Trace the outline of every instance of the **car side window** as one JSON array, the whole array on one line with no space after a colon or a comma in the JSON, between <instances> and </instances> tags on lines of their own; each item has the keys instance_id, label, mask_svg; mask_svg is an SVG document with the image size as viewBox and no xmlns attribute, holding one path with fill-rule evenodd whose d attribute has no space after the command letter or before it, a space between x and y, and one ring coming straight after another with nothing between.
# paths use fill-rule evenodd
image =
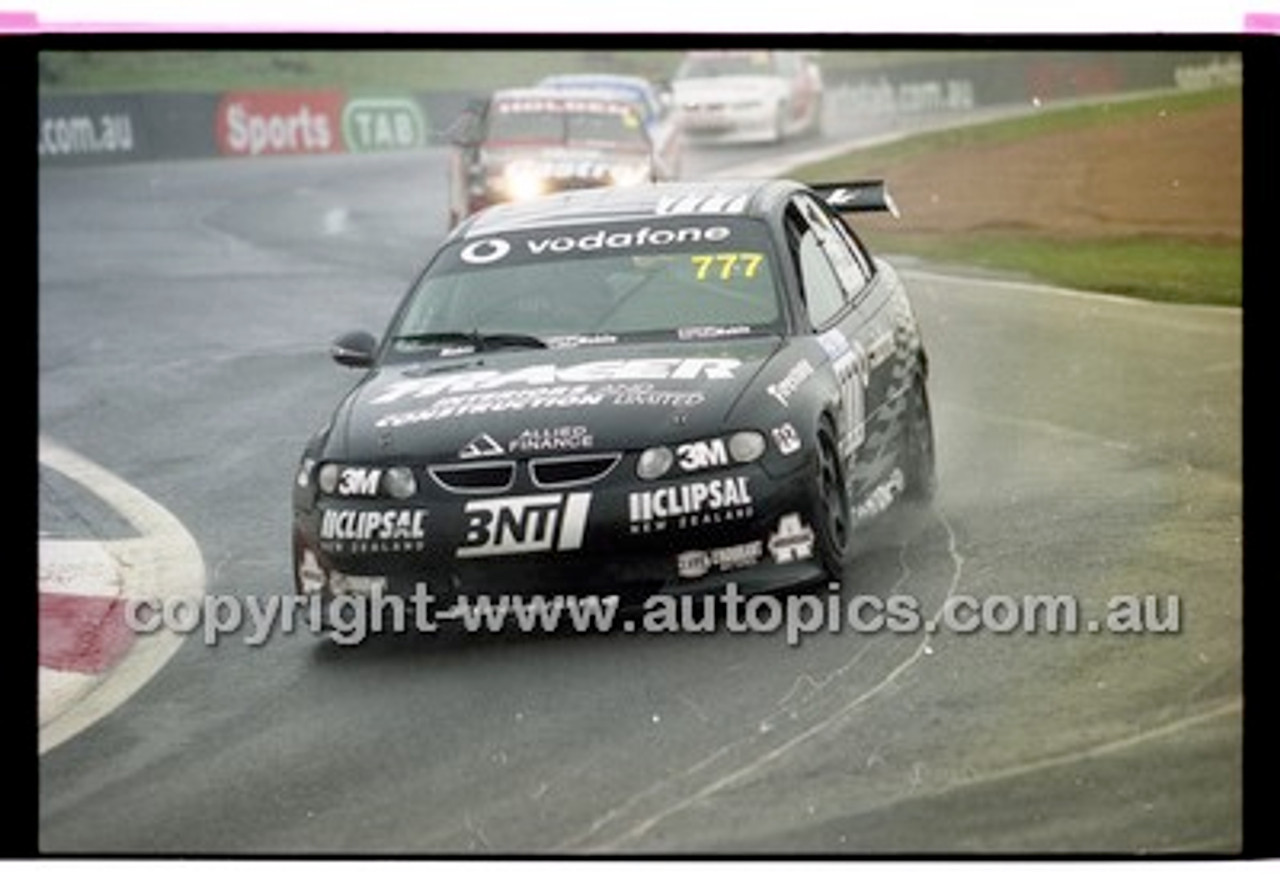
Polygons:
<instances>
[{"instance_id":1,"label":"car side window","mask_svg":"<svg viewBox=\"0 0 1280 893\"><path fill-rule=\"evenodd\" d=\"M832 216L828 210L808 196L797 196L796 202L807 220L811 223L827 256L850 300L854 300L867 284L870 278L869 269L843 223Z\"/></svg>"},{"instance_id":2,"label":"car side window","mask_svg":"<svg viewBox=\"0 0 1280 893\"><path fill-rule=\"evenodd\" d=\"M842 312L846 304L846 295L839 279L822 245L818 233L799 209L793 204L787 213L787 229L810 321L815 328L821 329Z\"/></svg>"}]
</instances>

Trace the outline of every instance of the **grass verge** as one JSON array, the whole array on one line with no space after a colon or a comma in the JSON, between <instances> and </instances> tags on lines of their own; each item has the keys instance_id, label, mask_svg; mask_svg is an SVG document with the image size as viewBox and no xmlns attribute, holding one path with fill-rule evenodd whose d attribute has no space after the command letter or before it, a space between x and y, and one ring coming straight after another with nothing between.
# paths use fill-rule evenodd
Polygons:
<instances>
[{"instance_id":1,"label":"grass verge","mask_svg":"<svg viewBox=\"0 0 1280 893\"><path fill-rule=\"evenodd\" d=\"M878 227L864 229L863 236L876 253L908 255L926 260L1018 272L1050 284L1163 301L1238 306L1242 304L1242 246L1238 240L1211 241L1161 237L1076 238L1024 230L980 229L954 233L893 233ZM1240 101L1240 88L1226 88L1124 101L1111 101L1045 112L1016 119L926 134L836 157L791 171L788 176L806 182L833 182L856 176L881 176L894 165L973 146L1008 143L1057 132L1109 125L1161 113L1189 112L1215 104Z\"/></svg>"},{"instance_id":2,"label":"grass verge","mask_svg":"<svg viewBox=\"0 0 1280 893\"><path fill-rule=\"evenodd\" d=\"M948 236L878 232L866 234L864 239L878 255L906 255L943 263L953 263L1026 274L1035 280L1068 288L1171 302L1242 306L1242 253L1238 243L1211 244L1170 238L1130 237L1107 239L1065 239L995 231Z\"/></svg>"}]
</instances>

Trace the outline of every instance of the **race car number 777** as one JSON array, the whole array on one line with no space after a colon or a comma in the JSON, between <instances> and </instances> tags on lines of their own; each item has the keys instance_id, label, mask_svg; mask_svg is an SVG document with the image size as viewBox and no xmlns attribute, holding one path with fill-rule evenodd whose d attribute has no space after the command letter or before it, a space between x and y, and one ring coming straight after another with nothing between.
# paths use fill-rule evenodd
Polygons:
<instances>
[{"instance_id":1,"label":"race car number 777","mask_svg":"<svg viewBox=\"0 0 1280 893\"><path fill-rule=\"evenodd\" d=\"M719 278L727 281L740 272L743 278L754 278L764 255L756 252L743 252L741 253L719 253L712 255L691 255L690 260L697 267L696 276L697 280L706 280L713 265L719 263Z\"/></svg>"}]
</instances>

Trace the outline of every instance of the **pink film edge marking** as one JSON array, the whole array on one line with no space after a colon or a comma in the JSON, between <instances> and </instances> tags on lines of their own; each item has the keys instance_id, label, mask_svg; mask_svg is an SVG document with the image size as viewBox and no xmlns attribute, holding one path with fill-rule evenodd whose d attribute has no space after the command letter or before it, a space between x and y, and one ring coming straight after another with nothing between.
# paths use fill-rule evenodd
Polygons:
<instances>
[{"instance_id":1,"label":"pink film edge marking","mask_svg":"<svg viewBox=\"0 0 1280 893\"><path fill-rule=\"evenodd\" d=\"M1263 12L1246 13L1244 20L1244 33L1280 33L1280 13Z\"/></svg>"},{"instance_id":2,"label":"pink film edge marking","mask_svg":"<svg viewBox=\"0 0 1280 893\"><path fill-rule=\"evenodd\" d=\"M178 22L147 23L143 22L42 22L37 12L0 10L0 37L5 34L78 33L94 34L117 33L174 33L178 34L209 33L244 34L313 32L320 33L346 33L360 30L383 33L401 30L415 34L412 28L399 29L377 25L362 29L345 24L332 26L282 22L245 24Z\"/></svg>"},{"instance_id":3,"label":"pink film edge marking","mask_svg":"<svg viewBox=\"0 0 1280 893\"><path fill-rule=\"evenodd\" d=\"M0 11L0 33L33 33L40 30L39 20L37 14L33 12L20 12Z\"/></svg>"}]
</instances>

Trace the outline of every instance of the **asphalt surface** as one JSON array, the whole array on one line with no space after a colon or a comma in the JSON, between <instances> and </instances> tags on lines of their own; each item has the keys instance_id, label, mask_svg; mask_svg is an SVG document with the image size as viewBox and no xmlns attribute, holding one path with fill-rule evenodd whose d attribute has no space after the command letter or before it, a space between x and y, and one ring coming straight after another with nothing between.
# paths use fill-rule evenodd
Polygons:
<instances>
[{"instance_id":1,"label":"asphalt surface","mask_svg":"<svg viewBox=\"0 0 1280 893\"><path fill-rule=\"evenodd\" d=\"M959 597L1066 595L1096 619L1114 596L1153 596L1164 620L1175 597L1179 632L815 634L794 648L779 635L395 637L344 649L297 633L254 647L232 635L213 647L189 639L155 677L114 712L40 758L39 846L44 853L140 854L961 853L1232 853L1242 845L1241 314L1228 311L1101 299L929 270L902 260L931 353L941 489L932 511L903 522L857 556L842 596L910 594L929 618ZM39 429L148 494L182 521L200 547L210 594L257 597L289 593L289 491L300 448L354 378L326 357L330 338L354 327L378 331L444 227L443 153L144 165L40 172ZM756 154L718 149L701 155L690 170L719 171Z\"/></svg>"}]
</instances>

